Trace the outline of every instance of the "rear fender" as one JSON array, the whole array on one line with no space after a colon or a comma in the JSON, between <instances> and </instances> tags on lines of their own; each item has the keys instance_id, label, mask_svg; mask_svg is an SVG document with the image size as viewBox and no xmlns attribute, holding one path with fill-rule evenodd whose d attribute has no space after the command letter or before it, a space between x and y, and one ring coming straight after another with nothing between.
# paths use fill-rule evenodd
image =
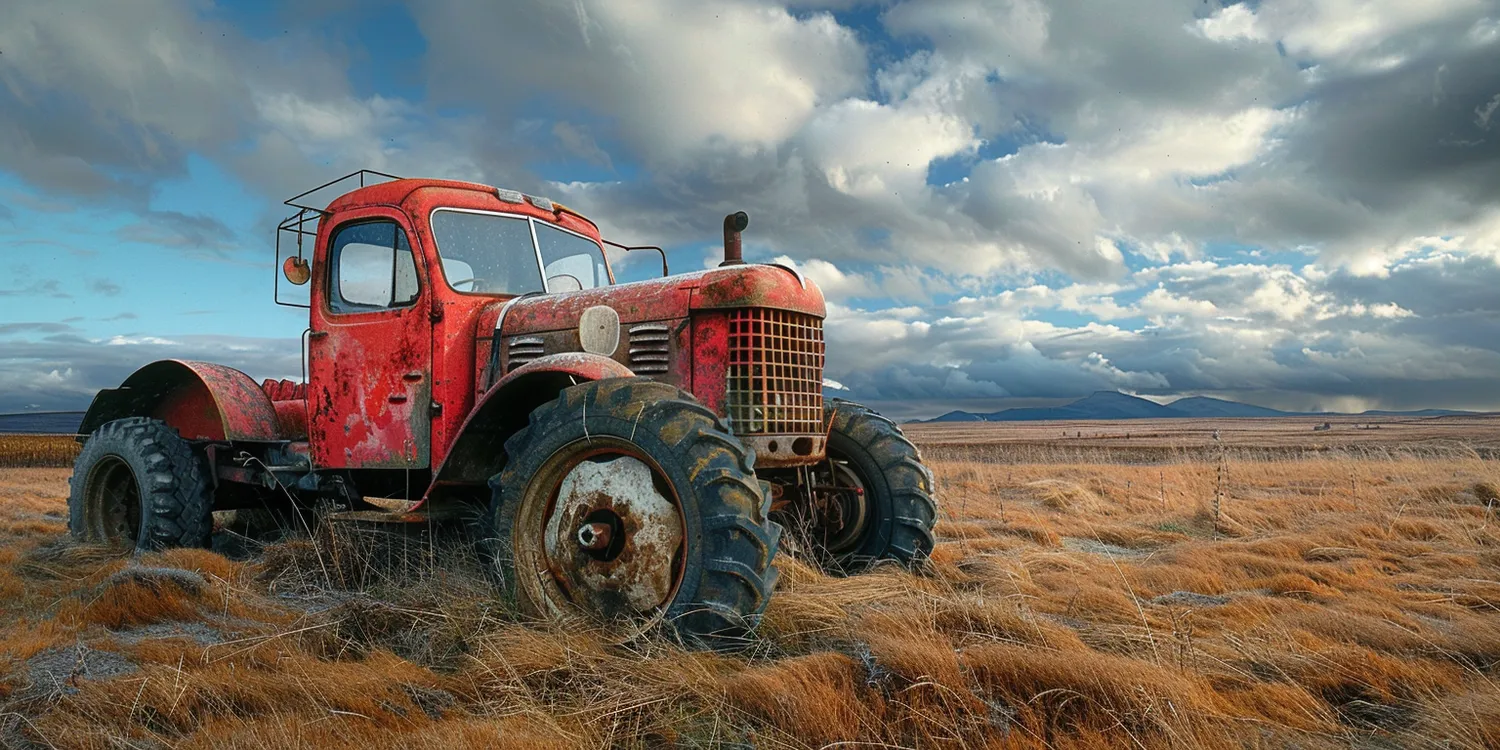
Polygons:
<instances>
[{"instance_id":1,"label":"rear fender","mask_svg":"<svg viewBox=\"0 0 1500 750\"><path fill-rule=\"evenodd\" d=\"M84 435L90 434L104 423L125 417L143 416L161 419L188 440L271 441L280 440L277 413L266 393L242 371L216 364L190 361L162 360L144 366L128 377L119 388L99 391L88 410L78 431Z\"/></svg>"},{"instance_id":2,"label":"rear fender","mask_svg":"<svg viewBox=\"0 0 1500 750\"><path fill-rule=\"evenodd\" d=\"M528 423L530 413L537 407L554 399L566 388L581 383L612 378L633 377L633 372L627 366L607 357L585 353L561 353L542 357L513 370L486 392L459 430L458 436L435 476L433 487L450 484L482 484L502 469L505 463L504 442Z\"/></svg>"}]
</instances>

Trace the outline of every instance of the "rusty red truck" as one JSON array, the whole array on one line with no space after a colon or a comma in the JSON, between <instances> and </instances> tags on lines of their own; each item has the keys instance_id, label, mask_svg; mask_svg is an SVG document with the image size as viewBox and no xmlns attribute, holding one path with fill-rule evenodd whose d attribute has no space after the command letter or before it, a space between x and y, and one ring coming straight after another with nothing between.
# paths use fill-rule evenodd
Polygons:
<instances>
[{"instance_id":1,"label":"rusty red truck","mask_svg":"<svg viewBox=\"0 0 1500 750\"><path fill-rule=\"evenodd\" d=\"M583 215L544 198L468 182L399 178L361 170L357 186L322 207L305 197L345 181L335 181L286 202L298 211L278 227L278 248L290 248L276 280L306 286L305 383L254 380L239 370L204 362L158 360L93 399L80 430L84 444L71 480L70 529L78 539L144 549L208 544L216 511L285 502L339 512L377 513L365 498L405 499L407 507L384 511L404 519L446 516L476 517L503 596L532 616L663 621L692 640L717 646L742 637L764 610L777 577L773 559L786 526L810 557L832 570L852 574L880 561L917 565L931 552L936 511L932 475L896 425L860 405L823 396L825 302L817 285L790 267L744 263L739 252L745 213L724 219L725 261L714 269L674 275L646 281L616 284L605 245L597 226Z\"/></svg>"}]
</instances>

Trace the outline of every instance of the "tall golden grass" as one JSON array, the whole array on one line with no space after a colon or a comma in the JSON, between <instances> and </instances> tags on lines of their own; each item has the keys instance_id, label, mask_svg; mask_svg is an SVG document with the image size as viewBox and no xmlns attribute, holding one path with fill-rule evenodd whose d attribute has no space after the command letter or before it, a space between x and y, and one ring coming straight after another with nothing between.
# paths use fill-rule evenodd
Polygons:
<instances>
[{"instance_id":1,"label":"tall golden grass","mask_svg":"<svg viewBox=\"0 0 1500 750\"><path fill-rule=\"evenodd\" d=\"M627 638L524 621L500 606L470 547L461 541L323 529L235 562L208 551L181 550L132 558L63 541L66 469L12 469L0 477L0 745L71 747L713 747L810 748L1500 747L1500 466L1472 452L1353 452L1293 458L1277 452L1233 454L1221 479L1216 461L1185 459L1150 465L1071 461L1071 452L956 460L929 445L942 496L940 541L927 570L832 578L789 555L765 622L743 654L687 651L662 636Z\"/></svg>"},{"instance_id":2,"label":"tall golden grass","mask_svg":"<svg viewBox=\"0 0 1500 750\"><path fill-rule=\"evenodd\" d=\"M10 468L21 467L60 467L71 466L82 447L72 435L40 435L0 434L0 467Z\"/></svg>"}]
</instances>

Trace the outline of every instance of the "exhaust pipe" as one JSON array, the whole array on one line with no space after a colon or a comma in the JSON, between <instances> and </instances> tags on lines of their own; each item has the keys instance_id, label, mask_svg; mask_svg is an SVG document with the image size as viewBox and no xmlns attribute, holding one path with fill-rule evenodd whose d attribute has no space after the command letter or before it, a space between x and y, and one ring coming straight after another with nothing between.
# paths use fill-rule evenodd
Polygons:
<instances>
[{"instance_id":1,"label":"exhaust pipe","mask_svg":"<svg viewBox=\"0 0 1500 750\"><path fill-rule=\"evenodd\" d=\"M743 264L741 233L748 227L749 217L745 212L739 211L725 217L723 225L724 247L724 260L719 266L726 266Z\"/></svg>"}]
</instances>

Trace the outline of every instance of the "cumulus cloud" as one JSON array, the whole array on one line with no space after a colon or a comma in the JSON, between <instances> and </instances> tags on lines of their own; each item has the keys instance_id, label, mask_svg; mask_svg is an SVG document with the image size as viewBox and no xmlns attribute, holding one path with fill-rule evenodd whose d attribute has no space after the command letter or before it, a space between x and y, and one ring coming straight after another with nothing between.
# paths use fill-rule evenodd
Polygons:
<instances>
[{"instance_id":1,"label":"cumulus cloud","mask_svg":"<svg viewBox=\"0 0 1500 750\"><path fill-rule=\"evenodd\" d=\"M799 267L829 298L830 374L870 399L1061 398L1105 387L1150 393L1213 392L1307 409L1322 404L1410 405L1439 393L1445 405L1500 406L1484 379L1500 372L1495 284L1500 281L1500 64L1500 12L1487 0L1261 0L1257 2L1038 0L899 0L867 7L845 2L785 5L768 0L527 1L485 8L453 0L410 0L410 13L426 42L421 98L351 84L352 51L300 26L285 38L253 38L188 0L146 0L125 10L68 2L16 1L0 7L0 168L37 192L6 203L92 196L134 212L115 232L120 239L190 252L233 254L241 240L215 218L152 209L153 185L184 172L190 153L217 160L261 196L281 197L358 167L482 180L554 196L593 215L609 234L691 250L713 241L726 211L750 211L747 254ZM606 169L607 180L543 182L533 167L562 160ZM53 350L27 366L69 382L91 382L95 372ZM68 295L55 281L16 276L0 297ZM114 349L190 347L188 338L122 340ZM844 26L832 11L869 11L865 27Z\"/></svg>"}]
</instances>

